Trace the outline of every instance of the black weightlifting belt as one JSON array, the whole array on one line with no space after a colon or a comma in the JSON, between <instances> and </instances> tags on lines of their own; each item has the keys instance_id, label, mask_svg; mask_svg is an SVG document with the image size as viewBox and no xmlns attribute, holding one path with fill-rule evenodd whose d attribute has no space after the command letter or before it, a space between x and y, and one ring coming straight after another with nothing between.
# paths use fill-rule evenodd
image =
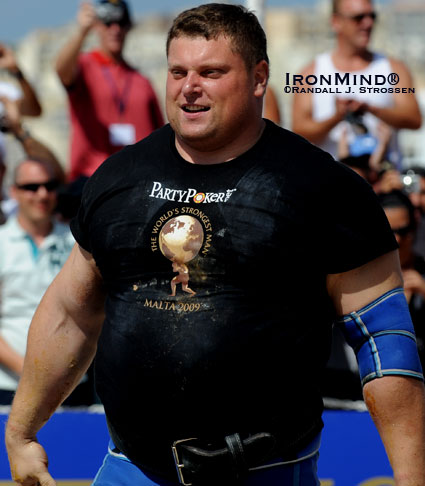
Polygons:
<instances>
[{"instance_id":1,"label":"black weightlifting belt","mask_svg":"<svg viewBox=\"0 0 425 486\"><path fill-rule=\"evenodd\" d=\"M237 484L245 478L250 468L261 465L272 458L277 444L275 437L269 433L260 433L241 439L240 435L236 433L224 438L225 447L217 449L201 447L196 439L188 439L178 440L173 443L172 449L174 460L177 470L177 474L180 484L187 486L192 485L213 485Z\"/></svg>"},{"instance_id":2,"label":"black weightlifting belt","mask_svg":"<svg viewBox=\"0 0 425 486\"><path fill-rule=\"evenodd\" d=\"M151 454L142 454L143 461L132 460L141 470L149 471L174 482L177 478L179 483L185 486L235 486L242 482L251 471L272 461L281 464L296 462L301 459L297 451L308 445L318 433L321 427L314 426L294 450L283 447L278 435L267 432L251 434L245 436L235 433L218 440L208 441L192 438L176 440L171 444L169 467L159 463L156 448L151 444L150 450ZM112 452L120 452L119 444ZM174 458L174 471L172 460Z\"/></svg>"}]
</instances>

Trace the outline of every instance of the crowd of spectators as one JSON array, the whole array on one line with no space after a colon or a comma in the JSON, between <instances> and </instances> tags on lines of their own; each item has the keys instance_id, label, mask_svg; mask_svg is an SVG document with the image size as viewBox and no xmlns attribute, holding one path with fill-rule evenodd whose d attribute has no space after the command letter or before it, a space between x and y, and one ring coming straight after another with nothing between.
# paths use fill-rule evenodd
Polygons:
<instances>
[{"instance_id":1,"label":"crowd of spectators","mask_svg":"<svg viewBox=\"0 0 425 486\"><path fill-rule=\"evenodd\" d=\"M45 291L67 259L74 242L68 223L76 213L85 181L107 157L125 146L143 138L162 125L164 121L155 93L149 81L125 61L123 54L126 37L132 25L131 13L125 1L98 0L96 5L84 1L78 11L75 32L60 51L54 67L68 97L71 126L70 142L71 152L69 165L58 159L49 147L23 127L23 116L41 116L42 110L37 94L18 66L16 56L10 47L0 44L0 70L8 74L9 79L0 84L0 202L0 406L11 404L23 366L27 335L32 317ZM67 406L89 405L97 402L91 366L80 383L63 404ZM6 163L7 137L15 139L21 147L25 157L8 168ZM92 30L96 31L99 43L98 48L89 52L82 52L85 40ZM9 187L3 187L5 172L11 170Z\"/></svg>"},{"instance_id":2,"label":"crowd of spectators","mask_svg":"<svg viewBox=\"0 0 425 486\"><path fill-rule=\"evenodd\" d=\"M292 129L332 154L335 158L348 166L369 182L380 198L400 247L400 257L407 262L402 265L406 294L418 336L418 342L422 343L423 328L425 324L421 318L421 312L413 310L421 307L425 289L421 263L425 252L415 254L414 241L417 249L424 246L423 233L419 239L416 233L417 224L424 228L419 200L421 190L416 180L420 177L417 170L405 175L400 172L404 170L403 157L398 139L399 129L416 129L420 127L422 119L415 93L392 92L387 89L364 91L358 89L338 90L336 84L337 74L362 75L366 78L378 75L388 78L389 73L398 73L401 87L413 88L412 77L407 66L401 61L370 49L370 43L378 15L373 0L332 0L331 26L335 39L333 50L320 54L302 70L301 75L327 76L335 81L330 94L300 93L294 95L292 118ZM340 399L361 400L362 396L355 355L345 342L339 329L335 327L332 351L323 382L323 394L327 397ZM389 201L409 201L409 196L416 205L416 210L397 207L397 211L404 214L404 218L398 222L389 217L396 209L388 207ZM420 343L421 359L424 359L424 348Z\"/></svg>"},{"instance_id":3,"label":"crowd of spectators","mask_svg":"<svg viewBox=\"0 0 425 486\"><path fill-rule=\"evenodd\" d=\"M66 259L73 243L68 223L76 213L85 181L109 155L146 136L164 123L156 95L149 81L125 61L123 54L126 37L132 25L131 13L125 1L100 0L94 5L83 1L79 9L74 33L59 52L54 67L68 97L71 127L69 164L59 161L51 150L24 128L22 117L42 115L42 108L36 93L20 68L13 52L8 46L0 44L0 69L9 74L10 82L0 82L0 252L0 405L10 403L22 369L26 336L32 316L43 293ZM397 131L401 128L417 129L421 123L421 115L414 95L395 96L391 99L320 97L299 94L294 96L292 124L293 130L326 149L370 183L380 200L400 247L400 260L405 283L405 291L418 337L418 345L423 363L425 357L425 163L405 172L397 142ZM335 50L319 57L303 70L303 75L322 72L366 72L387 67L400 74L406 85L412 86L411 75L403 63L369 51L368 46L376 15L372 2L365 0L355 3L362 6L362 13L353 14L353 0L333 0L332 27L336 34ZM335 328L333 348L323 386L325 396L356 400L362 397L355 356L347 347L339 331ZM6 136L13 137L21 144L25 157L15 168L10 188L4 187ZM87 375L66 404L86 405L96 401L90 368ZM264 116L283 126L276 94L270 87L265 100ZM83 52L84 41L92 30L96 31L100 45L93 51Z\"/></svg>"}]
</instances>

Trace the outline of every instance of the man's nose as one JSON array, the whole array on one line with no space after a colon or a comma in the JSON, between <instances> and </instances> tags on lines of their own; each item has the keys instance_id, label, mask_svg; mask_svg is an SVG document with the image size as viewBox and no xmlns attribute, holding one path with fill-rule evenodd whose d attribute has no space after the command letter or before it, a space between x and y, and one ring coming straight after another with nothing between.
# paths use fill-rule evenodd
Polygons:
<instances>
[{"instance_id":1,"label":"man's nose","mask_svg":"<svg viewBox=\"0 0 425 486\"><path fill-rule=\"evenodd\" d=\"M200 94L201 90L200 82L200 78L198 74L196 73L188 73L184 81L183 87L182 90L183 94L187 96L187 95Z\"/></svg>"},{"instance_id":2,"label":"man's nose","mask_svg":"<svg viewBox=\"0 0 425 486\"><path fill-rule=\"evenodd\" d=\"M50 195L52 193L48 191L44 185L40 185L37 191L37 195L40 197L46 197Z\"/></svg>"}]
</instances>

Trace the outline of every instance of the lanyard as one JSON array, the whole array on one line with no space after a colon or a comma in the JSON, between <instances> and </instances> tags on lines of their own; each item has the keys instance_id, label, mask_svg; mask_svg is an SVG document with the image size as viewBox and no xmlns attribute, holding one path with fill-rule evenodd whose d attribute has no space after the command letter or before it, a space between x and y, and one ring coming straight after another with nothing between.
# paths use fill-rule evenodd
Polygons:
<instances>
[{"instance_id":1,"label":"lanyard","mask_svg":"<svg viewBox=\"0 0 425 486\"><path fill-rule=\"evenodd\" d=\"M113 98L117 107L119 114L122 115L126 108L132 80L133 78L133 73L129 72L126 77L121 96L119 92L117 85L114 80L111 72L107 66L102 66L102 71L111 89Z\"/></svg>"}]
</instances>

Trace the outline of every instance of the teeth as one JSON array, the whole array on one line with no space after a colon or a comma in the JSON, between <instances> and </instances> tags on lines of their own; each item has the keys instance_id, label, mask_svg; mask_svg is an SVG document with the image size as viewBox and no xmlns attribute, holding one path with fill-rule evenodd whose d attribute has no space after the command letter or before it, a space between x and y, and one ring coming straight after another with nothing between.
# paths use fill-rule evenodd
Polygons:
<instances>
[{"instance_id":1,"label":"teeth","mask_svg":"<svg viewBox=\"0 0 425 486\"><path fill-rule=\"evenodd\" d=\"M187 105L182 108L186 111L193 112L202 111L206 111L210 108L198 105Z\"/></svg>"}]
</instances>

